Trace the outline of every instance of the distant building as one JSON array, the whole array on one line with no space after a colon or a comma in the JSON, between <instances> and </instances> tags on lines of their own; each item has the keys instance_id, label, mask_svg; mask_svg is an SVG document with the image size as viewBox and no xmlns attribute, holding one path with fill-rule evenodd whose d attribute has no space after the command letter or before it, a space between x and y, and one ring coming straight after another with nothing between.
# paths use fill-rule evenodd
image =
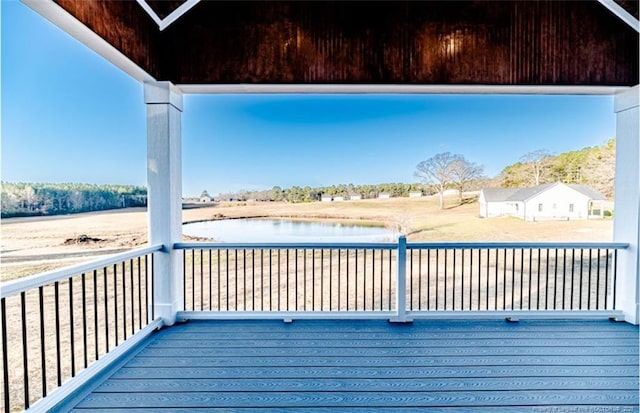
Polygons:
<instances>
[{"instance_id":1,"label":"distant building","mask_svg":"<svg viewBox=\"0 0 640 413\"><path fill-rule=\"evenodd\" d=\"M423 196L422 191L413 191L409 192L409 198L419 198Z\"/></svg>"},{"instance_id":2,"label":"distant building","mask_svg":"<svg viewBox=\"0 0 640 413\"><path fill-rule=\"evenodd\" d=\"M479 198L480 212L480 217L514 216L527 221L546 220L552 220L587 219L591 217L602 217L604 208L608 203L603 194L587 185L571 185L560 183L552 183L526 188L486 188L481 190ZM597 210L599 215L592 215Z\"/></svg>"},{"instance_id":3,"label":"distant building","mask_svg":"<svg viewBox=\"0 0 640 413\"><path fill-rule=\"evenodd\" d=\"M212 198L205 189L201 194L199 201L202 203L210 203L212 202Z\"/></svg>"},{"instance_id":4,"label":"distant building","mask_svg":"<svg viewBox=\"0 0 640 413\"><path fill-rule=\"evenodd\" d=\"M342 196L335 196L337 197L333 197L333 201L336 202L340 202L344 201L344 197Z\"/></svg>"},{"instance_id":5,"label":"distant building","mask_svg":"<svg viewBox=\"0 0 640 413\"><path fill-rule=\"evenodd\" d=\"M353 201L357 201L362 199L362 196L360 195L351 195L349 199Z\"/></svg>"},{"instance_id":6,"label":"distant building","mask_svg":"<svg viewBox=\"0 0 640 413\"><path fill-rule=\"evenodd\" d=\"M333 200L333 198L332 197L327 195L323 195L321 198L321 202L332 202Z\"/></svg>"},{"instance_id":7,"label":"distant building","mask_svg":"<svg viewBox=\"0 0 640 413\"><path fill-rule=\"evenodd\" d=\"M381 199L389 199L391 197L389 193L381 192L383 193L379 193L378 198Z\"/></svg>"}]
</instances>

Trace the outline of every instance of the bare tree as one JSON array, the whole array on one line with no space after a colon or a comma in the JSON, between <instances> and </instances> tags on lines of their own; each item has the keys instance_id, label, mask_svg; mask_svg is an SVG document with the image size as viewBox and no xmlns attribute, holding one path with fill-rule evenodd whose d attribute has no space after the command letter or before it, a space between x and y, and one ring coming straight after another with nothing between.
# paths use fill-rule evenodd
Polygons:
<instances>
[{"instance_id":1,"label":"bare tree","mask_svg":"<svg viewBox=\"0 0 640 413\"><path fill-rule=\"evenodd\" d=\"M541 184L549 171L553 157L549 151L545 149L539 149L525 154L520 158L520 162L524 165L526 165L531 173L531 178L530 182L536 186Z\"/></svg>"},{"instance_id":2,"label":"bare tree","mask_svg":"<svg viewBox=\"0 0 640 413\"><path fill-rule=\"evenodd\" d=\"M419 178L425 185L432 186L439 193L440 203L440 209L444 209L444 192L448 185L453 184L453 162L457 159L457 155L454 155L448 152L437 154L430 158L424 161L421 161L416 167L415 176Z\"/></svg>"},{"instance_id":3,"label":"bare tree","mask_svg":"<svg viewBox=\"0 0 640 413\"><path fill-rule=\"evenodd\" d=\"M614 198L615 169L616 161L615 144L615 140L610 140L607 144L590 152L586 158L583 166L582 171L585 176L585 182L601 192L610 199Z\"/></svg>"},{"instance_id":4,"label":"bare tree","mask_svg":"<svg viewBox=\"0 0 640 413\"><path fill-rule=\"evenodd\" d=\"M483 167L469 161L462 155L455 155L451 170L453 181L458 190L459 194L460 203L463 203L463 192L469 190L469 187L472 182L483 177Z\"/></svg>"}]
</instances>

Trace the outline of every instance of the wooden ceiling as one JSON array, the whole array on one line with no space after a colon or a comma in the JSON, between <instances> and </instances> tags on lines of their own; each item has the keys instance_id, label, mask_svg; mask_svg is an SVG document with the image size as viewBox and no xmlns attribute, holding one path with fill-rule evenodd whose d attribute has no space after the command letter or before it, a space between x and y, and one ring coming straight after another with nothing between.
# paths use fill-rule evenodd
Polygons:
<instances>
[{"instance_id":1,"label":"wooden ceiling","mask_svg":"<svg viewBox=\"0 0 640 413\"><path fill-rule=\"evenodd\" d=\"M525 0L521 1L381 1L371 2L349 1L201 1L162 31L137 2L98 0L55 0L59 5L108 42L157 80L168 80L176 84L379 84L418 85L522 85L631 86L639 83L638 33L596 1ZM172 14L184 1L146 1L161 19ZM638 1L616 0L633 16L638 17Z\"/></svg>"}]
</instances>

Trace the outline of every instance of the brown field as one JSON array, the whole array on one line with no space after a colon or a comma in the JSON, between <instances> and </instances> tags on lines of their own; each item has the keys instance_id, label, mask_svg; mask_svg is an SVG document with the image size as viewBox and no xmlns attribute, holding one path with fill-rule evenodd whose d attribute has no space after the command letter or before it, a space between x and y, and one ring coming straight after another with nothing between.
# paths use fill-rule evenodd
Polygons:
<instances>
[{"instance_id":1,"label":"brown field","mask_svg":"<svg viewBox=\"0 0 640 413\"><path fill-rule=\"evenodd\" d=\"M185 209L183 213L183 222L229 218L252 217L270 217L340 221L351 220L380 224L396 229L401 228L407 235L409 241L610 241L612 237L612 220L524 222L515 218L501 218L479 219L477 202L469 202L459 206L456 198L448 198L445 210L439 210L435 196L411 199L407 198L300 204L247 202L249 203L223 203L205 207ZM79 263L147 244L147 215L144 209L123 210L55 217L39 217L2 220L0 227L1 233L0 273L3 281Z\"/></svg>"}]
</instances>

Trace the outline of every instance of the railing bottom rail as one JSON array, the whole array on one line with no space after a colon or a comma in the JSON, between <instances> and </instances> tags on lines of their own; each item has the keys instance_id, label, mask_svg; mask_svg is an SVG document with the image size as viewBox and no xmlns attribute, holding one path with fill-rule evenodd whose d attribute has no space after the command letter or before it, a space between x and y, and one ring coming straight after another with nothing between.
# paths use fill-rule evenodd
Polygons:
<instances>
[{"instance_id":1,"label":"railing bottom rail","mask_svg":"<svg viewBox=\"0 0 640 413\"><path fill-rule=\"evenodd\" d=\"M392 322L410 322L416 319L503 319L511 321L517 321L521 319L569 319L574 320L585 319L611 319L617 321L624 321L624 315L622 311L612 310L574 310L570 311L538 310L487 310L453 311L439 310L435 311L407 311L401 319L396 311L331 311L300 312L272 311L241 311L237 312L231 311L179 311L176 318L183 321L192 320L266 320L281 319L285 321L292 321L298 319L387 319Z\"/></svg>"},{"instance_id":2,"label":"railing bottom rail","mask_svg":"<svg viewBox=\"0 0 640 413\"><path fill-rule=\"evenodd\" d=\"M624 315L622 311L612 310L538 310L494 310L450 311L439 310L437 311L408 311L406 314L408 319L505 319L511 321L517 321L523 319L569 319L573 320L584 319L612 319L618 321L624 321Z\"/></svg>"},{"instance_id":3,"label":"railing bottom rail","mask_svg":"<svg viewBox=\"0 0 640 413\"><path fill-rule=\"evenodd\" d=\"M300 311L296 312L278 311L235 311L181 311L177 313L177 320L256 320L279 319L287 321L292 321L296 319L390 319L397 315L395 311L309 311Z\"/></svg>"}]
</instances>

